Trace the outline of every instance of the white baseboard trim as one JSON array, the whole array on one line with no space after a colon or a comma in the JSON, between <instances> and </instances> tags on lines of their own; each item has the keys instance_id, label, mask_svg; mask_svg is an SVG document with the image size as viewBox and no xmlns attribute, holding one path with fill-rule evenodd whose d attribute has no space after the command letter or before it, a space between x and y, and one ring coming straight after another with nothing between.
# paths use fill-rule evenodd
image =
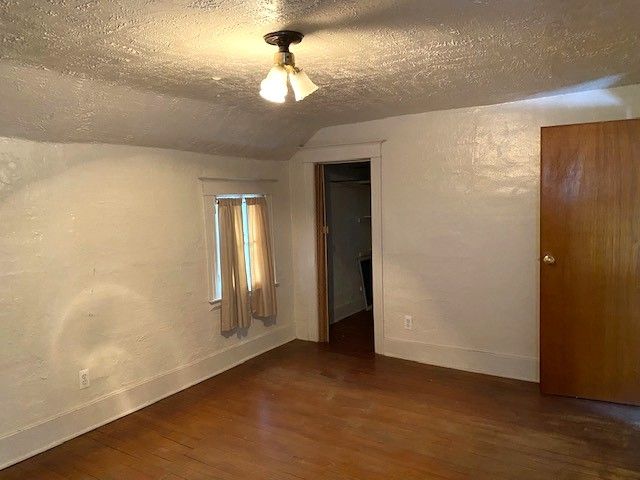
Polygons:
<instances>
[{"instance_id":1,"label":"white baseboard trim","mask_svg":"<svg viewBox=\"0 0 640 480\"><path fill-rule=\"evenodd\" d=\"M272 329L267 333L221 350L209 356L139 383L109 394L69 411L60 414L0 438L0 470L58 445L64 442L138 410L225 371L267 351L287 343L296 338L294 325L288 325Z\"/></svg>"},{"instance_id":2,"label":"white baseboard trim","mask_svg":"<svg viewBox=\"0 0 640 480\"><path fill-rule=\"evenodd\" d=\"M461 347L437 345L392 338L384 338L384 355L442 367L534 382L539 382L539 363L537 358L475 350Z\"/></svg>"}]
</instances>

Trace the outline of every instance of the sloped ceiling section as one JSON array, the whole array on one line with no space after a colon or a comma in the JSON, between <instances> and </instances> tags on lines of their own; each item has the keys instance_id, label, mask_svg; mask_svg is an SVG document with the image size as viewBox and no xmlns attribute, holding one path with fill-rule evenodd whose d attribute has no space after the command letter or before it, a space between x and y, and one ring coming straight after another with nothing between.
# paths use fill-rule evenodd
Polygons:
<instances>
[{"instance_id":1,"label":"sloped ceiling section","mask_svg":"<svg viewBox=\"0 0 640 480\"><path fill-rule=\"evenodd\" d=\"M515 100L565 89L575 91L601 85L640 83L640 11L637 0L187 0L44 0L40 1L0 0L0 134L54 141L122 143L264 158L285 159L320 127L410 113ZM269 104L257 95L259 83L269 69L274 48L263 43L262 34L283 28L298 29L307 35L302 44L292 47L299 63L322 88L301 103Z\"/></svg>"},{"instance_id":2,"label":"sloped ceiling section","mask_svg":"<svg viewBox=\"0 0 640 480\"><path fill-rule=\"evenodd\" d=\"M274 105L265 105L262 113L231 105L200 100L174 97L154 92L135 89L117 83L61 74L49 70L0 63L0 136L26 138L39 141L125 144L255 158L288 159L298 145L303 144L317 128L296 120L296 115L281 115Z\"/></svg>"}]
</instances>

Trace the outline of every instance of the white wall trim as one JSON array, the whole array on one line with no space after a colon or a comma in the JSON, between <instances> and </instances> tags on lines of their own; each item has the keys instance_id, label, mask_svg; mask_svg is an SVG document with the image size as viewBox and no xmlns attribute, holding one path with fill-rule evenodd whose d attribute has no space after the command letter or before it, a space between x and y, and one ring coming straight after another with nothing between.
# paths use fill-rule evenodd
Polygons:
<instances>
[{"instance_id":1,"label":"white wall trim","mask_svg":"<svg viewBox=\"0 0 640 480\"><path fill-rule=\"evenodd\" d=\"M224 177L205 177L201 176L197 179L203 182L238 182L242 183L243 182L247 183L262 182L278 182L278 179L272 178L246 178Z\"/></svg>"},{"instance_id":2,"label":"white wall trim","mask_svg":"<svg viewBox=\"0 0 640 480\"><path fill-rule=\"evenodd\" d=\"M203 196L213 196L230 193L237 194L247 193L268 194L267 191L272 193L274 186L269 184L279 183L277 179L240 179L204 177L197 177L200 183ZM222 182L225 186L221 187Z\"/></svg>"},{"instance_id":3,"label":"white wall trim","mask_svg":"<svg viewBox=\"0 0 640 480\"><path fill-rule=\"evenodd\" d=\"M307 146L300 148L293 158L304 163L339 163L362 160L367 160L373 157L381 157L381 147L384 140L379 141L351 144L335 145Z\"/></svg>"},{"instance_id":4,"label":"white wall trim","mask_svg":"<svg viewBox=\"0 0 640 480\"><path fill-rule=\"evenodd\" d=\"M317 163L345 163L361 161L370 161L371 175L372 255L373 288L374 300L373 310L374 320L375 352L384 355L384 331L382 237L382 146L384 140L352 144L303 147L291 158L291 194L292 204L297 205L299 210L292 220L299 233L294 239L294 273L296 277L295 285L304 285L305 291L296 290L295 317L297 322L306 322L306 327L300 324L297 329L298 338L314 341L319 340L317 302L317 257L309 252L315 252L315 213L314 172L313 165Z\"/></svg>"},{"instance_id":5,"label":"white wall trim","mask_svg":"<svg viewBox=\"0 0 640 480\"><path fill-rule=\"evenodd\" d=\"M284 325L271 330L261 335L223 349L206 357L101 397L71 410L59 414L4 436L0 438L0 470L131 413L223 372L252 358L295 339L295 330L293 325Z\"/></svg>"},{"instance_id":6,"label":"white wall trim","mask_svg":"<svg viewBox=\"0 0 640 480\"><path fill-rule=\"evenodd\" d=\"M387 337L384 345L385 355L398 358L454 369L534 382L539 382L539 363L538 358L478 350L455 346L439 345Z\"/></svg>"}]
</instances>

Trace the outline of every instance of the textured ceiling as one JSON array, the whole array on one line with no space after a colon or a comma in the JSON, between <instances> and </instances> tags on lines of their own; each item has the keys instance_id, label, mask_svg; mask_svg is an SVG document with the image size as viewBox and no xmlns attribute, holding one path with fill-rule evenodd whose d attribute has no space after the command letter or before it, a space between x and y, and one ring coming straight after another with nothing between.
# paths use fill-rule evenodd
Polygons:
<instances>
[{"instance_id":1,"label":"textured ceiling","mask_svg":"<svg viewBox=\"0 0 640 480\"><path fill-rule=\"evenodd\" d=\"M99 141L159 146L218 153L285 159L320 127L415 112L508 101L568 87L579 91L580 85L607 77L619 84L640 83L640 6L638 0L330 0L34 0L0 0L0 99L6 107L0 122L0 133L57 141ZM307 35L302 44L292 47L299 64L322 89L302 102L271 105L257 95L259 82L269 69L274 48L263 43L262 34L282 28L299 29Z\"/></svg>"}]
</instances>

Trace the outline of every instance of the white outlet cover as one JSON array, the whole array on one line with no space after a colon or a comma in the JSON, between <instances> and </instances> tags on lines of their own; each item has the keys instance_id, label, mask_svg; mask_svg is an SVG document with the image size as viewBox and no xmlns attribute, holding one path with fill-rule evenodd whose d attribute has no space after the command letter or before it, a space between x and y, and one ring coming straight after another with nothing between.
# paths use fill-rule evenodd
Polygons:
<instances>
[{"instance_id":1,"label":"white outlet cover","mask_svg":"<svg viewBox=\"0 0 640 480\"><path fill-rule=\"evenodd\" d=\"M412 330L413 328L413 320L412 316L408 315L405 315L404 318L404 328L408 330Z\"/></svg>"},{"instance_id":2,"label":"white outlet cover","mask_svg":"<svg viewBox=\"0 0 640 480\"><path fill-rule=\"evenodd\" d=\"M89 370L87 369L83 369L79 371L78 378L79 382L79 386L81 389L88 388L90 385Z\"/></svg>"}]
</instances>

